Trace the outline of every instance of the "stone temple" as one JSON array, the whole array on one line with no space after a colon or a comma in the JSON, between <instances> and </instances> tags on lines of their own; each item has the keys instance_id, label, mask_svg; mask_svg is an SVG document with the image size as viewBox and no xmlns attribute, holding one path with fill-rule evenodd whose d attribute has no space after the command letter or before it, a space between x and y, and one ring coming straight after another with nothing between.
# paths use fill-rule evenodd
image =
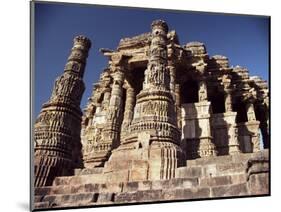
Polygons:
<instances>
[{"instance_id":1,"label":"stone temple","mask_svg":"<svg viewBox=\"0 0 281 212\"><path fill-rule=\"evenodd\" d=\"M227 57L219 55L209 56L203 43L191 42L180 46L176 31L169 31L167 24L161 20L155 20L151 26L151 31L134 37L121 39L117 50L103 49L99 50L109 59L108 66L102 71L99 81L95 84L87 105L82 113L80 103L85 87L82 80L91 43L89 39L83 36L75 37L74 44L62 75L57 78L50 100L44 104L34 126L34 209L104 205L177 200L186 200L208 198L269 195L269 161L268 150L270 145L269 134L269 93L267 83L258 76L249 76L248 70L239 66L230 67Z\"/></svg>"}]
</instances>

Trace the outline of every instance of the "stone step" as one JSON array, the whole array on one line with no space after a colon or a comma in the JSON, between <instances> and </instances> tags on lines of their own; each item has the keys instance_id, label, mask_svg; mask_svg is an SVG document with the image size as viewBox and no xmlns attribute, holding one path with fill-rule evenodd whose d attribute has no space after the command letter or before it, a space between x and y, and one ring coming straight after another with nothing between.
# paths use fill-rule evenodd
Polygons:
<instances>
[{"instance_id":1,"label":"stone step","mask_svg":"<svg viewBox=\"0 0 281 212\"><path fill-rule=\"evenodd\" d=\"M34 208L36 209L40 209L49 208L49 202L37 202L35 203L34 204Z\"/></svg>"},{"instance_id":2,"label":"stone step","mask_svg":"<svg viewBox=\"0 0 281 212\"><path fill-rule=\"evenodd\" d=\"M176 169L176 176L177 178L196 177L200 178L201 177L222 176L223 176L235 174L241 174L246 173L247 168L247 164L243 163L230 163L228 164L213 164L198 166L193 166L181 167Z\"/></svg>"},{"instance_id":3,"label":"stone step","mask_svg":"<svg viewBox=\"0 0 281 212\"><path fill-rule=\"evenodd\" d=\"M44 197L40 203L35 203L35 207L38 208L50 207L54 208L59 207L70 207L83 205L84 206L88 205L105 204L120 204L124 203L147 202L181 200L199 199L206 198L224 197L235 196L245 196L250 195L248 188L247 183L239 183L241 184L218 185L218 184L210 186L201 186L189 188L175 188L171 187L167 189L157 189L145 190L129 191L113 193L95 193L91 192L75 194L60 194L48 195Z\"/></svg>"},{"instance_id":4,"label":"stone step","mask_svg":"<svg viewBox=\"0 0 281 212\"><path fill-rule=\"evenodd\" d=\"M48 195L63 194L82 193L95 192L93 193L110 192L121 192L123 187L124 186L120 183L121 184L100 184L90 183L88 184L66 185L60 185L56 186L48 187L35 188L35 195Z\"/></svg>"},{"instance_id":5,"label":"stone step","mask_svg":"<svg viewBox=\"0 0 281 212\"><path fill-rule=\"evenodd\" d=\"M211 196L212 198L221 197L233 197L242 196L246 196L250 195L250 192L247 183L245 182L246 183L234 184L218 186L214 186L210 188L211 190Z\"/></svg>"},{"instance_id":6,"label":"stone step","mask_svg":"<svg viewBox=\"0 0 281 212\"><path fill-rule=\"evenodd\" d=\"M115 193L97 193L87 192L89 193L69 194L62 194L48 195L43 198L42 202L36 202L34 205L36 209L49 208L73 207L85 206L98 205L104 205L113 204L115 196Z\"/></svg>"},{"instance_id":7,"label":"stone step","mask_svg":"<svg viewBox=\"0 0 281 212\"><path fill-rule=\"evenodd\" d=\"M236 174L232 175L221 176L211 177L207 177L199 178L199 186L202 187L211 187L227 185L233 185L237 184L246 183L247 181L247 174Z\"/></svg>"},{"instance_id":8,"label":"stone step","mask_svg":"<svg viewBox=\"0 0 281 212\"><path fill-rule=\"evenodd\" d=\"M221 164L240 163L247 163L247 161L253 158L259 158L268 157L269 153L267 149L266 149L253 153L239 153L232 155L226 155L213 157L213 156L201 158L199 158L191 160L187 160L186 163L188 167L198 166L202 166L214 164Z\"/></svg>"},{"instance_id":9,"label":"stone step","mask_svg":"<svg viewBox=\"0 0 281 212\"><path fill-rule=\"evenodd\" d=\"M82 175L72 176L56 177L53 183L53 186L64 185L69 185L82 184L93 183L91 182L100 183L104 183L104 176L101 174L90 174L88 175Z\"/></svg>"},{"instance_id":10,"label":"stone step","mask_svg":"<svg viewBox=\"0 0 281 212\"><path fill-rule=\"evenodd\" d=\"M81 175L86 175L97 174L101 174L103 173L103 169L105 168L102 167L95 167L97 168L92 168L76 169L74 171L74 175L78 176Z\"/></svg>"},{"instance_id":11,"label":"stone step","mask_svg":"<svg viewBox=\"0 0 281 212\"><path fill-rule=\"evenodd\" d=\"M98 193L94 193L91 192L87 193L69 194L62 194L46 195L43 199L42 201L44 202L48 202L50 207L65 207L65 205L72 206L70 205L74 205L76 206L79 204L83 205L87 205L88 203L92 203L97 202L99 194Z\"/></svg>"},{"instance_id":12,"label":"stone step","mask_svg":"<svg viewBox=\"0 0 281 212\"><path fill-rule=\"evenodd\" d=\"M180 189L173 189L163 190L161 189L144 191L128 192L120 193L116 194L115 199L115 203L124 203L145 202L166 201L173 200L186 199L190 199L209 198L210 196L210 188L182 188Z\"/></svg>"},{"instance_id":13,"label":"stone step","mask_svg":"<svg viewBox=\"0 0 281 212\"><path fill-rule=\"evenodd\" d=\"M243 183L239 184L234 184L209 187L184 188L170 189L165 190L165 189L150 190L142 191L129 192L117 193L115 196L115 204L122 203L149 202L161 201L186 200L196 199L209 198L221 197L236 196L246 196L250 194L248 190L247 183Z\"/></svg>"},{"instance_id":14,"label":"stone step","mask_svg":"<svg viewBox=\"0 0 281 212\"><path fill-rule=\"evenodd\" d=\"M198 178L179 178L177 179L162 180L152 181L141 181L121 183L110 183L104 184L90 183L86 184L66 185L59 185L50 187L35 188L35 195L40 196L58 194L84 193L91 192L99 193L112 192L116 193L117 192L129 192L141 190L161 189L180 188L189 188L198 186Z\"/></svg>"}]
</instances>

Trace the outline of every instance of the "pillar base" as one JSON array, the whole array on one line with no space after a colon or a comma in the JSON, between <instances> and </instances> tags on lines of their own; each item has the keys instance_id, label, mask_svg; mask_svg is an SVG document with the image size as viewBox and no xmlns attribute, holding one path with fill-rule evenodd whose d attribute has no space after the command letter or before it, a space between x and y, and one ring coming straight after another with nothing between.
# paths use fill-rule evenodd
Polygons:
<instances>
[{"instance_id":1,"label":"pillar base","mask_svg":"<svg viewBox=\"0 0 281 212\"><path fill-rule=\"evenodd\" d=\"M183 152L179 146L174 143L151 139L149 134L146 134L146 136L133 136L128 140L124 144L124 142L115 150L113 150L111 155L108 161L105 165L104 172L108 177L113 176L114 180L119 182L128 181L132 181L151 180L170 179L175 177L175 171L177 167L183 165L179 163L185 161L185 156Z\"/></svg>"}]
</instances>

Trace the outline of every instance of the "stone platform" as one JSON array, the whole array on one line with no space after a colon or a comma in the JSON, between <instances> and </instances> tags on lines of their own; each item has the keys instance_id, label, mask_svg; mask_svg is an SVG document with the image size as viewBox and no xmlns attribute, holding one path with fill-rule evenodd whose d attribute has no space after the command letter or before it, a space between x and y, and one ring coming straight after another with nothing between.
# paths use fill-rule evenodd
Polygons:
<instances>
[{"instance_id":1,"label":"stone platform","mask_svg":"<svg viewBox=\"0 0 281 212\"><path fill-rule=\"evenodd\" d=\"M176 200L185 200L208 199L226 197L231 197L261 195L269 195L269 156L268 150L263 150L255 153L252 153L204 158L193 160L188 160L186 166L177 168L175 178L167 180L145 181L136 181L118 182L112 175L103 173L103 168L99 168L76 170L74 176L64 177L57 177L52 186L35 188L35 209L73 207L106 205L119 205L131 203L171 201Z\"/></svg>"}]
</instances>

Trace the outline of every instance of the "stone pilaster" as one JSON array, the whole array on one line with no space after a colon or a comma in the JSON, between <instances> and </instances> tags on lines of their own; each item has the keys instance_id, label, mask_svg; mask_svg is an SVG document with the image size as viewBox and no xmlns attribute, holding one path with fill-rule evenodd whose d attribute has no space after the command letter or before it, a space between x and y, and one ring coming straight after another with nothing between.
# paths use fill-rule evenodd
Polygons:
<instances>
[{"instance_id":1,"label":"stone pilaster","mask_svg":"<svg viewBox=\"0 0 281 212\"><path fill-rule=\"evenodd\" d=\"M111 93L111 89L110 88L106 88L104 91L104 97L102 103L102 107L103 109L108 108L110 101Z\"/></svg>"},{"instance_id":2,"label":"stone pilaster","mask_svg":"<svg viewBox=\"0 0 281 212\"><path fill-rule=\"evenodd\" d=\"M238 129L235 122L236 114L236 112L228 112L226 113L225 114L227 127L228 139L229 137L228 148L229 148L228 153L231 155L239 153L241 153L239 146L238 135Z\"/></svg>"},{"instance_id":3,"label":"stone pilaster","mask_svg":"<svg viewBox=\"0 0 281 212\"><path fill-rule=\"evenodd\" d=\"M210 102L203 100L200 102L195 104L196 109L198 126L200 130L199 134L198 132L199 144L198 153L200 157L204 157L215 156L217 155L217 151L215 146L213 142L213 139L211 131L211 126L210 119L211 117Z\"/></svg>"},{"instance_id":4,"label":"stone pilaster","mask_svg":"<svg viewBox=\"0 0 281 212\"><path fill-rule=\"evenodd\" d=\"M180 130L181 128L181 101L180 86L181 85L177 84L175 86L175 103L176 107L177 121L177 125Z\"/></svg>"},{"instance_id":5,"label":"stone pilaster","mask_svg":"<svg viewBox=\"0 0 281 212\"><path fill-rule=\"evenodd\" d=\"M128 130L128 128L133 118L134 109L135 101L136 96L135 93L134 89L132 87L128 87L126 90L126 97L125 108L123 120L122 127L122 132L121 130L122 135L125 135Z\"/></svg>"},{"instance_id":6,"label":"stone pilaster","mask_svg":"<svg viewBox=\"0 0 281 212\"><path fill-rule=\"evenodd\" d=\"M105 122L103 125L103 127L99 133L100 134L99 139L96 143L93 151L89 161L87 167L96 167L103 166L108 159L111 153L112 149L119 145L120 137L120 128L121 122L120 124L122 113L123 113L122 108L123 88L124 74L122 69L118 66L111 67L112 71L113 82L111 92L110 94L108 88L104 94L104 98L103 105L106 107Z\"/></svg>"},{"instance_id":7,"label":"stone pilaster","mask_svg":"<svg viewBox=\"0 0 281 212\"><path fill-rule=\"evenodd\" d=\"M170 63L168 67L170 75L170 90L173 96L173 97L175 101L175 94L176 78L176 69L174 64Z\"/></svg>"},{"instance_id":8,"label":"stone pilaster","mask_svg":"<svg viewBox=\"0 0 281 212\"><path fill-rule=\"evenodd\" d=\"M197 111L196 110L198 117L198 124L201 130L201 132L199 136L199 147L198 152L199 150L199 156L202 157L216 156L217 152L214 144L213 143L213 138L211 132L211 126L210 119L211 117L210 102L208 102L207 87L206 81L205 78L203 78L199 80L198 85L199 89L198 90L198 98L199 102L195 104Z\"/></svg>"},{"instance_id":9,"label":"stone pilaster","mask_svg":"<svg viewBox=\"0 0 281 212\"><path fill-rule=\"evenodd\" d=\"M104 142L112 145L111 149L112 148L116 148L119 143L120 123L121 116L122 116L124 111L122 111L123 97L123 91L124 73L121 67L115 67L116 69L114 73L113 74L113 82L111 96L108 111L107 117L106 118L107 122L104 129L103 130L103 140ZM112 149L108 150L109 151Z\"/></svg>"},{"instance_id":10,"label":"stone pilaster","mask_svg":"<svg viewBox=\"0 0 281 212\"><path fill-rule=\"evenodd\" d=\"M81 119L82 113L80 109L80 103L85 87L82 79L86 63L86 60L91 43L89 39L83 36L77 36L74 40L74 44L64 70L64 73L56 80L50 100L42 106L42 109L36 121L34 128L34 147L35 187L47 186L51 185L56 176L71 175L74 168L82 167L82 161L80 135L81 125Z\"/></svg>"}]
</instances>

